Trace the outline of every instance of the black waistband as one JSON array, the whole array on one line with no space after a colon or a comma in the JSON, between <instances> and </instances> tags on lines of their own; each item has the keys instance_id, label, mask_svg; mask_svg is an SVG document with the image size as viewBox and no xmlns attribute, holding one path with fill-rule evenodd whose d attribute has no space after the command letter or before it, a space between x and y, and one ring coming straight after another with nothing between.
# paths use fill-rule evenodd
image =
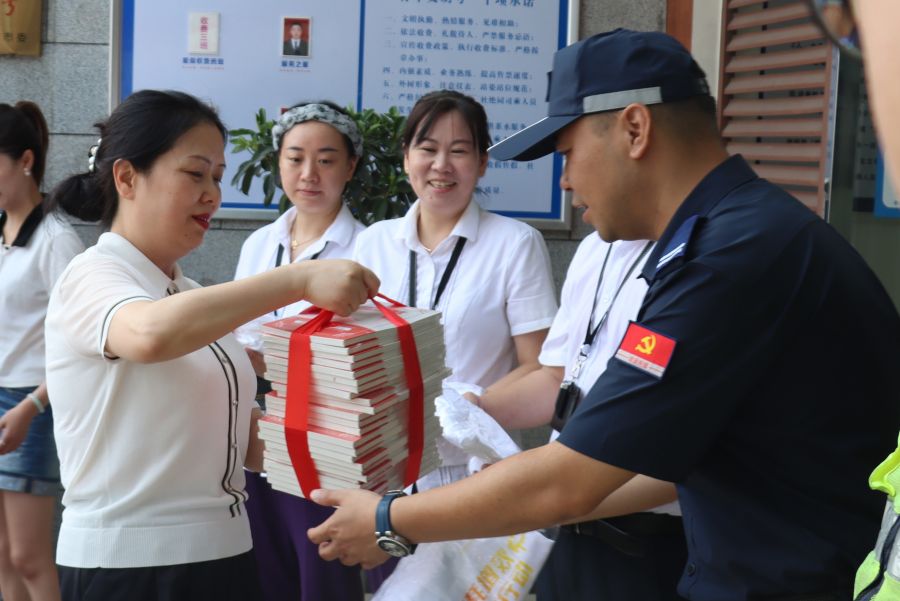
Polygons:
<instances>
[{"instance_id":1,"label":"black waistband","mask_svg":"<svg viewBox=\"0 0 900 601\"><path fill-rule=\"evenodd\" d=\"M638 513L625 516L584 522L562 526L562 529L575 534L594 537L604 541L626 555L641 556L645 554L644 538L654 536L683 535L683 526L681 517L667 514L645 513Z\"/></svg>"}]
</instances>

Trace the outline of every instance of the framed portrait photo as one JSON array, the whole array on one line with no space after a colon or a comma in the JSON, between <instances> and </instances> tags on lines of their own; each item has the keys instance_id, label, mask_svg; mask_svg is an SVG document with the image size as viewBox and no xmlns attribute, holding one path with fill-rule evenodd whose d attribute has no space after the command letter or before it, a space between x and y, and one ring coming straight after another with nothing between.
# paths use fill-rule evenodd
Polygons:
<instances>
[{"instance_id":1,"label":"framed portrait photo","mask_svg":"<svg viewBox=\"0 0 900 601\"><path fill-rule=\"evenodd\" d=\"M311 35L311 18L307 17L283 17L281 23L281 56L310 57Z\"/></svg>"}]
</instances>

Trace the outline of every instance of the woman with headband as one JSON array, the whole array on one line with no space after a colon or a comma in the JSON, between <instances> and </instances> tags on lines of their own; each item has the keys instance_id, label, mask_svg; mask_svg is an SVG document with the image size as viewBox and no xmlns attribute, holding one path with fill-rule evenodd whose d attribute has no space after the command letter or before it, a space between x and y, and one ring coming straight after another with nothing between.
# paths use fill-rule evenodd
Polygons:
<instances>
[{"instance_id":1,"label":"woman with headband","mask_svg":"<svg viewBox=\"0 0 900 601\"><path fill-rule=\"evenodd\" d=\"M355 123L346 112L330 101L297 105L284 113L273 128L272 137L277 152L281 187L293 205L274 222L252 233L243 245L235 276L237 280L288 264L323 258L350 258L356 237L365 227L353 217L342 198L345 186L352 177L362 151L362 140ZM263 592L266 600L294 599L304 601L323 599L350 601L364 598L359 568L321 560L316 546L309 542L305 531L325 520L333 511L306 500L271 488L262 476L247 472L247 489L250 495L247 507ZM236 335L250 357L259 380L259 399L262 405L269 384L262 378L265 371L260 324L280 317L296 315L310 304L301 301L262 316L236 329Z\"/></svg>"}]
</instances>

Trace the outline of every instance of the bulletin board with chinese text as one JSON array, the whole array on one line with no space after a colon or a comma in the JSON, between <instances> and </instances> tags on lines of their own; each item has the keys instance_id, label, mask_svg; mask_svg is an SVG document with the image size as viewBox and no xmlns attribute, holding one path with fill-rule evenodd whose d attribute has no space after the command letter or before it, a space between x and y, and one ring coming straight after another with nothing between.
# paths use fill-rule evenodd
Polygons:
<instances>
[{"instance_id":1,"label":"bulletin board with chinese text","mask_svg":"<svg viewBox=\"0 0 900 601\"><path fill-rule=\"evenodd\" d=\"M570 42L577 30L577 0L271 0L265 3L228 0L200 4L191 0L119 0L114 7L111 106L140 88L180 89L214 103L229 128L255 128L255 113L263 107L271 118L298 102L321 99L383 111L394 105L406 115L418 97L436 89L453 89L475 97L487 110L492 139L496 142L546 116L546 85L554 51ZM528 162L489 161L488 171L479 183L478 202L488 210L534 222L542 228L567 227L569 212L558 187L562 159L555 155ZM229 185L224 188L221 216L245 218L276 214L275 207L263 208L260 183L248 197ZM229 168L223 181L230 182L234 168L246 158L227 150Z\"/></svg>"}]
</instances>

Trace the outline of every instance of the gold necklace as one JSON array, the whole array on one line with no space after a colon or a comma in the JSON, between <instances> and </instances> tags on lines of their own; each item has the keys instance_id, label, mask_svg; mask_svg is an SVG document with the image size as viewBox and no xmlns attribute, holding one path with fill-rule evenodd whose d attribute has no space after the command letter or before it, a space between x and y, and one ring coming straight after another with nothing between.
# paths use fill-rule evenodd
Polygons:
<instances>
[{"instance_id":1,"label":"gold necklace","mask_svg":"<svg viewBox=\"0 0 900 601\"><path fill-rule=\"evenodd\" d=\"M298 247L306 245L320 238L322 236L315 236L306 240L299 240L292 238L290 244L291 250L296 250Z\"/></svg>"}]
</instances>

